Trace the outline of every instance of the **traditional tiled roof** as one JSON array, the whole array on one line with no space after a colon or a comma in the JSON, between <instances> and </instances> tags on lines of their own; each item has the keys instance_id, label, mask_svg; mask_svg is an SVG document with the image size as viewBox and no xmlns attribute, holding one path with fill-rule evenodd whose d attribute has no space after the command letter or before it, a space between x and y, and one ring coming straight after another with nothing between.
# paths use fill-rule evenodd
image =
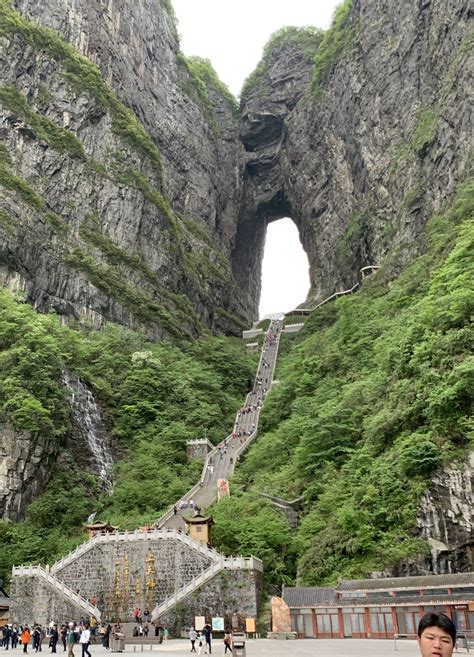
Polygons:
<instances>
[{"instance_id":1,"label":"traditional tiled roof","mask_svg":"<svg viewBox=\"0 0 474 657\"><path fill-rule=\"evenodd\" d=\"M333 606L336 602L335 592L333 588L315 587L284 587L282 596L287 605L291 608L295 608L321 606Z\"/></svg>"},{"instance_id":2,"label":"traditional tiled roof","mask_svg":"<svg viewBox=\"0 0 474 657\"><path fill-rule=\"evenodd\" d=\"M425 588L443 588L455 586L474 586L474 571L465 573L438 575L415 576L391 578L383 578L359 580L339 580L336 591L375 591L394 590L392 591L413 589L417 590Z\"/></svg>"},{"instance_id":3,"label":"traditional tiled roof","mask_svg":"<svg viewBox=\"0 0 474 657\"><path fill-rule=\"evenodd\" d=\"M466 604L474 601L474 594L465 595L461 593L455 593L457 594L405 596L400 595L394 596L386 596L378 598L354 598L338 599L333 606L342 607L371 607L375 606L379 607L412 606L418 606L421 604L433 605L442 604Z\"/></svg>"}]
</instances>

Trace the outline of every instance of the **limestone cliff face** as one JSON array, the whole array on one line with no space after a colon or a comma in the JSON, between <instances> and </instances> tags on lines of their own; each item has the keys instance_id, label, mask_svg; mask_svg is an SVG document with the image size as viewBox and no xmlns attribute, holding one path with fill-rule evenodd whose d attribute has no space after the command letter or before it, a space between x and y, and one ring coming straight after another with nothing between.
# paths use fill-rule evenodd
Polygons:
<instances>
[{"instance_id":1,"label":"limestone cliff face","mask_svg":"<svg viewBox=\"0 0 474 657\"><path fill-rule=\"evenodd\" d=\"M427 218L442 207L466 170L472 135L472 118L468 91L472 77L472 6L465 0L410 2L355 0L342 24L349 33L333 62L320 64L315 86L311 84L312 64L303 45L300 50L293 40L280 42L262 62L260 74L242 97L242 139L246 150L245 203L241 210L236 247L236 272L243 261L245 266L236 274L251 299L258 295L258 286L252 276L260 261L266 223L283 216L293 217L310 262L311 298L317 300L353 285L362 266L382 263L389 250L398 249L398 262L412 258L419 247L414 242L422 232ZM248 234L254 234L257 242L248 247Z\"/></svg>"},{"instance_id":2,"label":"limestone cliff face","mask_svg":"<svg viewBox=\"0 0 474 657\"><path fill-rule=\"evenodd\" d=\"M44 444L43 440L38 440L27 432L18 432L9 424L1 424L0 429L0 519L7 519L16 520L22 516L27 506L42 489L44 480L48 479L50 468L57 455L57 450L53 444Z\"/></svg>"},{"instance_id":3,"label":"limestone cliff face","mask_svg":"<svg viewBox=\"0 0 474 657\"><path fill-rule=\"evenodd\" d=\"M362 266L379 263L398 247L397 262L412 258L421 246L413 242L422 232L427 216L440 209L466 171L472 125L467 91L472 70L470 23L472 18L469 0L398 3L393 0L354 0L334 31L345 34L340 47L326 37L319 48L330 55L314 68L313 56L322 38L316 34L313 48L295 39L282 40L265 56L256 81L242 96L240 125L230 102L210 82L197 79L179 52L175 26L164 1L15 0L14 7L24 19L38 21L38 30L4 18L10 10L2 9L2 52L0 60L2 127L7 172L1 226L0 263L5 284L19 284L39 309L53 307L68 318L85 315L99 326L107 318L132 326L144 326L153 337L176 333L196 334L204 324L216 330L236 330L236 322L256 314L260 290L260 272L267 222L286 216L294 218L310 262L311 301L353 285ZM103 81L61 48L44 26L58 31L68 43L98 66Z\"/></svg>"},{"instance_id":4,"label":"limestone cliff face","mask_svg":"<svg viewBox=\"0 0 474 657\"><path fill-rule=\"evenodd\" d=\"M431 551L431 558L425 566L427 571L437 573L472 571L474 567L474 496L473 492L474 472L474 451L466 462L443 469L433 479L432 485L422 497L418 515L418 525L422 537L428 540Z\"/></svg>"},{"instance_id":5,"label":"limestone cliff face","mask_svg":"<svg viewBox=\"0 0 474 657\"><path fill-rule=\"evenodd\" d=\"M42 310L52 307L67 317L86 316L98 326L107 318L133 327L142 326L154 337L181 333L194 335L205 325L217 330L236 331L235 319L247 317L226 260L233 244L239 189L240 150L237 146L238 124L232 104L210 84L202 89L179 54L173 21L159 2L26 1L16 2L15 8L29 23L8 19L11 11L2 9L1 116L4 167L0 255L3 283L23 287L29 300ZM103 78L74 54L67 42L97 65ZM57 30L64 40L44 30L43 26Z\"/></svg>"}]
</instances>

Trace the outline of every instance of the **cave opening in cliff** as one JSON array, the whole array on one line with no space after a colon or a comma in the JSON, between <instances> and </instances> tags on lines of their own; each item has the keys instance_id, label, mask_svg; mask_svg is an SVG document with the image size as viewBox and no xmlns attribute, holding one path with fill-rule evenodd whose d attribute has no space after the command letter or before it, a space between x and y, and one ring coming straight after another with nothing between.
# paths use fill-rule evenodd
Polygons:
<instances>
[{"instance_id":1,"label":"cave opening in cliff","mask_svg":"<svg viewBox=\"0 0 474 657\"><path fill-rule=\"evenodd\" d=\"M294 222L289 218L284 218L267 224L264 254L262 265L261 290L259 313L260 318L272 313L287 312L295 308L305 300L310 286L308 259L300 241L298 230Z\"/></svg>"}]
</instances>

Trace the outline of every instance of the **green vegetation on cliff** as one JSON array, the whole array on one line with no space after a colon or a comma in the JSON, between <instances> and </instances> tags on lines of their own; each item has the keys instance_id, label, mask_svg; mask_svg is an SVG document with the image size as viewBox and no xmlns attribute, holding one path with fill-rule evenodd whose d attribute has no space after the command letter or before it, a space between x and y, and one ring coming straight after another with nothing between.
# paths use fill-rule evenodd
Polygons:
<instances>
[{"instance_id":1,"label":"green vegetation on cliff","mask_svg":"<svg viewBox=\"0 0 474 657\"><path fill-rule=\"evenodd\" d=\"M203 109L206 118L212 128L216 128L217 126L214 114L215 106L209 94L208 87L212 88L227 104L230 108L234 116L238 116L238 106L237 101L226 85L220 80L211 63L210 60L196 56L188 57L181 53L178 56L178 63L185 68L188 74L188 84L183 83L183 87L188 93L194 90Z\"/></svg>"},{"instance_id":2,"label":"green vegetation on cliff","mask_svg":"<svg viewBox=\"0 0 474 657\"><path fill-rule=\"evenodd\" d=\"M322 83L326 78L333 65L343 54L349 50L354 38L354 28L348 24L349 17L352 6L352 0L344 0L344 2L336 9L331 27L325 32L320 45L314 57L313 80L313 91L317 96L320 92Z\"/></svg>"},{"instance_id":3,"label":"green vegetation on cliff","mask_svg":"<svg viewBox=\"0 0 474 657\"><path fill-rule=\"evenodd\" d=\"M324 32L319 28L309 26L301 27L286 26L279 29L272 35L263 50L262 58L253 72L245 79L241 92L241 96L246 96L258 83L262 78L268 64L269 59L273 51L280 47L283 44L298 44L310 58L314 57L320 45L323 38Z\"/></svg>"},{"instance_id":4,"label":"green vegetation on cliff","mask_svg":"<svg viewBox=\"0 0 474 657\"><path fill-rule=\"evenodd\" d=\"M32 111L25 96L13 85L0 86L0 102L5 108L15 112L19 118L28 123L35 132L38 138L47 142L51 147L59 152L68 152L71 157L77 157L84 158L84 149L82 144L75 136L72 132L56 124L41 114Z\"/></svg>"},{"instance_id":5,"label":"green vegetation on cliff","mask_svg":"<svg viewBox=\"0 0 474 657\"><path fill-rule=\"evenodd\" d=\"M279 381L270 394L261 417L261 435L237 470L230 487L254 494L261 490L290 500L302 495L305 513L288 555L298 554L298 579L302 584L313 585L334 582L339 577L361 577L427 551L427 545L417 537L415 516L419 498L436 468L466 454L473 442L473 387L474 373L472 315L474 308L474 180L460 188L450 209L443 215L433 217L428 228L426 253L394 280L389 280L390 262L363 285L358 294L342 298L310 314L301 332L293 337L293 349L281 355L276 377ZM232 537L240 552L246 554L253 538L238 524ZM246 495L236 499L232 518L246 513ZM292 573L292 556L286 558L287 572ZM224 537L217 546L226 547Z\"/></svg>"},{"instance_id":6,"label":"green vegetation on cliff","mask_svg":"<svg viewBox=\"0 0 474 657\"><path fill-rule=\"evenodd\" d=\"M78 224L82 219L83 207L54 199L42 181L47 179L38 163L37 175L30 175L28 181L22 178L21 158L15 161L3 146L0 155L0 185L9 191L18 217L3 218L0 225L13 236L16 227L31 230L31 212L21 206L18 213L18 199L40 214L34 228L49 245L52 256L72 270L78 271L119 306L117 313L133 317L155 334L163 333L179 337L201 334L204 330L200 317L201 305L211 306L217 290L230 287L236 289L229 263L206 226L193 225L193 219L177 215L163 191L160 155L156 146L133 112L122 103L104 80L98 67L86 57L82 56L58 33L29 20L13 9L9 0L0 0L0 36L11 42L13 50L21 42L21 48L51 58L51 76L64 90L64 78L68 81L69 101L74 104L78 96L87 97L91 116L109 115L113 144L103 151L102 163L92 159L81 140L80 127L74 132L61 126L64 98L58 100L42 83L32 84L27 94L13 84L0 87L0 103L10 114L9 121L19 125L29 136L46 142L52 150L74 160L67 165L74 168L75 176L82 176L92 190L89 208L98 218L93 231L86 217L79 235L69 233L68 223ZM153 207L144 202L144 213L152 215L155 228L153 239L166 254L157 271L153 271L141 249L130 255L124 244L118 244L104 231L99 213L101 190L111 184L138 190ZM211 114L213 106L209 90L213 89L236 110L236 101L217 77L209 62L195 58L181 58ZM168 290L161 283L162 273L177 267L174 291ZM245 318L228 315L220 326L238 327ZM50 224L59 240L50 239L42 227ZM170 2L164 2L164 9L172 14ZM183 288L189 292L187 297L181 292Z\"/></svg>"},{"instance_id":7,"label":"green vegetation on cliff","mask_svg":"<svg viewBox=\"0 0 474 657\"><path fill-rule=\"evenodd\" d=\"M157 519L164 510L194 484L202 467L202 463L186 463L186 440L206 435L216 442L228 433L233 424L234 415L248 389L256 367L256 357L245 353L243 344L233 339L207 336L179 347L168 342L152 343L141 334L112 325L99 332L83 326L75 329L62 326L55 314L42 315L4 291L0 291L0 425L10 424L18 431L30 432L36 443L47 444L58 450L59 456L46 491L29 506L26 521L16 524L0 523L0 578L8 575L12 563L51 561L85 539L81 524L93 510L124 528L132 529ZM74 373L89 385L105 410L113 432L116 454L122 456L115 473L116 484L112 495L100 494L97 478L84 474L83 448L71 441L69 407L62 376L64 370Z\"/></svg>"}]
</instances>

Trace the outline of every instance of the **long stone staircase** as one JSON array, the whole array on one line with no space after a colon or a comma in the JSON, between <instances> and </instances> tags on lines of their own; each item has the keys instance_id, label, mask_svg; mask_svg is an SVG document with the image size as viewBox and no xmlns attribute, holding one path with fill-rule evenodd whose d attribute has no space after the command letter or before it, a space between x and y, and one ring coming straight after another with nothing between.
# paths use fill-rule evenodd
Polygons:
<instances>
[{"instance_id":1,"label":"long stone staircase","mask_svg":"<svg viewBox=\"0 0 474 657\"><path fill-rule=\"evenodd\" d=\"M164 515L160 517L156 524L159 528L170 527L185 530L184 516L189 513L188 508L205 508L211 505L217 498L219 480L227 480L232 474L241 455L252 443L257 435L260 412L267 393L272 384L276 363L281 332L281 321L273 320L270 324L262 348L253 388L247 395L243 406L237 413L232 433L225 437L206 457L200 479L182 498L172 505ZM193 506L189 507L192 500Z\"/></svg>"}]
</instances>

